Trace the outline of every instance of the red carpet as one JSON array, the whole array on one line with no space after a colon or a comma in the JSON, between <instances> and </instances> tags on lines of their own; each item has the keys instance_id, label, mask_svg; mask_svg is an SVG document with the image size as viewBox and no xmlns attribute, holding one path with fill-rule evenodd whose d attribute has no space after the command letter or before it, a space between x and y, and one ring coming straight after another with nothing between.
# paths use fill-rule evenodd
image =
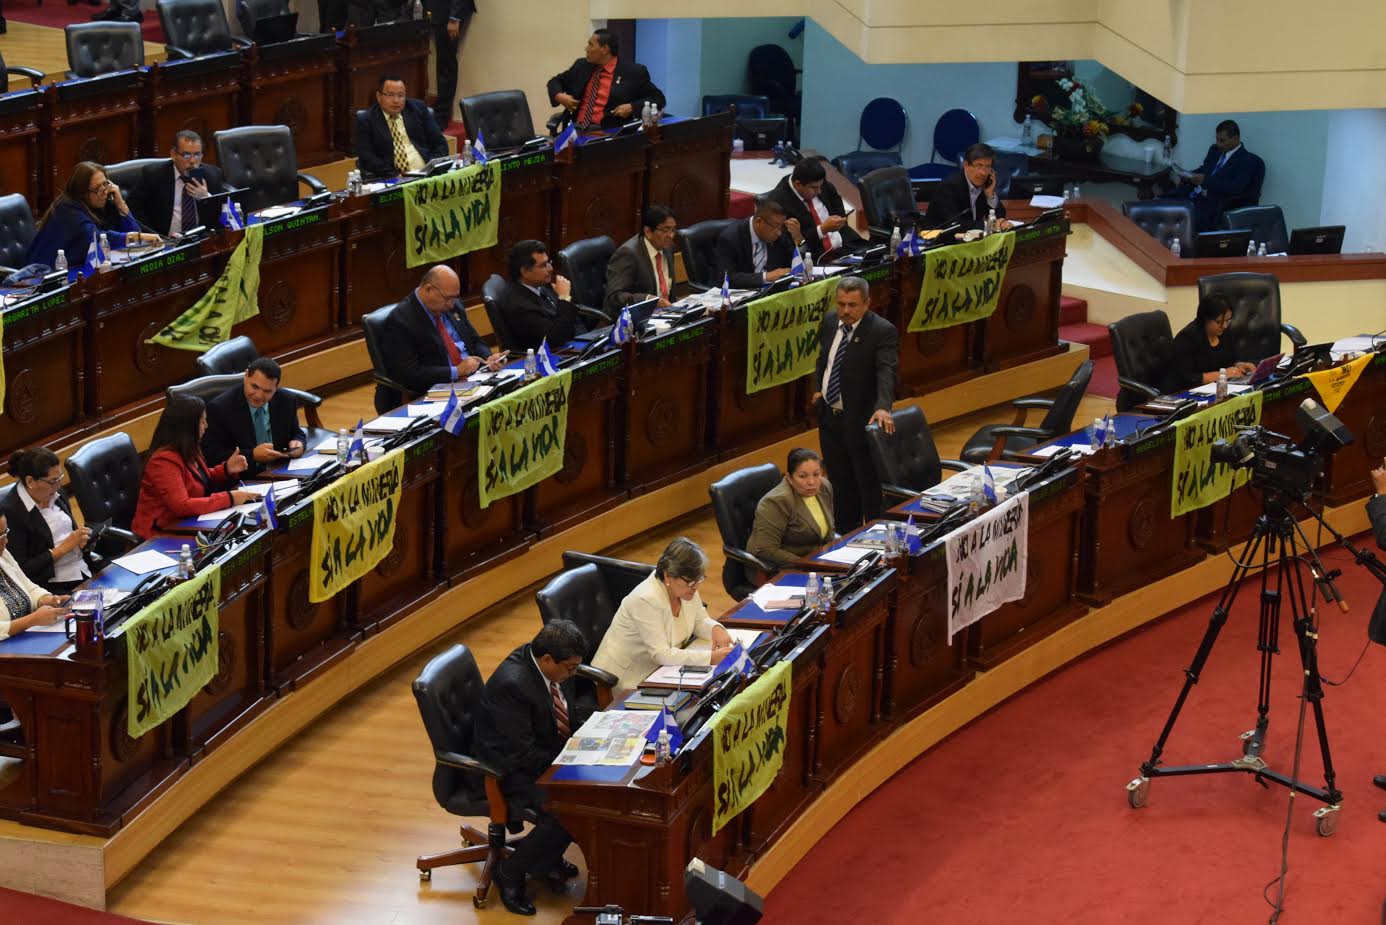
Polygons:
<instances>
[{"instance_id":1,"label":"red carpet","mask_svg":"<svg viewBox=\"0 0 1386 925\"><path fill-rule=\"evenodd\" d=\"M108 4L104 1L97 6L90 5L84 0L70 7L65 0L45 0L42 6L38 6L31 0L7 0L4 4L4 11L7 18L15 21L61 29L68 24L88 22L92 14L106 8ZM165 39L156 9L145 10L141 29L144 41L157 44L165 44ZM25 63L17 60L8 62L14 66Z\"/></svg>"},{"instance_id":2,"label":"red carpet","mask_svg":"<svg viewBox=\"0 0 1386 925\"><path fill-rule=\"evenodd\" d=\"M143 921L89 909L34 895L0 888L0 920L15 925L29 925L39 923L43 925L119 925L124 922L133 925L142 925Z\"/></svg>"},{"instance_id":3,"label":"red carpet","mask_svg":"<svg viewBox=\"0 0 1386 925\"><path fill-rule=\"evenodd\" d=\"M767 898L766 923L867 923L1255 923L1269 920L1261 889L1278 873L1288 790L1264 789L1245 773L1154 779L1145 809L1129 809L1124 786L1148 757L1208 623L1212 597L1143 629L1040 682L922 756L862 803L819 843ZM1372 645L1346 687L1329 687L1323 702L1339 788L1346 793L1337 833L1326 839L1315 834L1311 812L1322 804L1305 796L1296 799L1290 837L1288 887L1282 925L1353 925L1379 922L1386 891L1386 826L1375 819L1386 795L1371 785L1372 774L1386 772L1386 651ZM1166 765L1227 761L1241 754L1237 734L1255 725L1257 594L1245 587L1163 755ZM1339 586L1353 609L1346 617L1334 609L1321 618L1320 667L1330 679L1343 679L1366 643L1365 628L1380 586L1335 548L1327 561L1346 572ZM1267 762L1289 774L1298 712L1298 655L1286 612L1273 679ZM1321 763L1309 712L1301 779L1322 786Z\"/></svg>"}]
</instances>

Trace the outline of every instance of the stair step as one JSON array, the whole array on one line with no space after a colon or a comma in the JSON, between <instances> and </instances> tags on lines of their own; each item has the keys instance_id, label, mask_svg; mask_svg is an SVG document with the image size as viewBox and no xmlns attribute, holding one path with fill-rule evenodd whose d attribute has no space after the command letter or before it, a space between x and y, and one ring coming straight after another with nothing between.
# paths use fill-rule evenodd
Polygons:
<instances>
[{"instance_id":1,"label":"stair step","mask_svg":"<svg viewBox=\"0 0 1386 925\"><path fill-rule=\"evenodd\" d=\"M1095 359L1111 355L1112 351L1109 334L1105 326L1085 323L1060 325L1059 330L1059 336L1062 340L1086 344L1090 349L1090 358Z\"/></svg>"},{"instance_id":2,"label":"stair step","mask_svg":"<svg viewBox=\"0 0 1386 925\"><path fill-rule=\"evenodd\" d=\"M1081 324L1087 322L1087 304L1086 300L1069 296L1061 296L1060 304L1059 325L1068 325Z\"/></svg>"}]
</instances>

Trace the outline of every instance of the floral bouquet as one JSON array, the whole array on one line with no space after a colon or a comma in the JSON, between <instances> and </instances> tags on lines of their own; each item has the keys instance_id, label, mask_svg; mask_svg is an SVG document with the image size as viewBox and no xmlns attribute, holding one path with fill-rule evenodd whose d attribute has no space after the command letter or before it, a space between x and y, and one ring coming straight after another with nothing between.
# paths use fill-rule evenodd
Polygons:
<instances>
[{"instance_id":1,"label":"floral bouquet","mask_svg":"<svg viewBox=\"0 0 1386 925\"><path fill-rule=\"evenodd\" d=\"M1049 114L1049 118L1058 134L1076 137L1105 139L1114 116L1103 105L1099 99L1079 82L1070 78L1062 78L1057 83L1060 89L1068 94L1069 107L1055 106Z\"/></svg>"}]
</instances>

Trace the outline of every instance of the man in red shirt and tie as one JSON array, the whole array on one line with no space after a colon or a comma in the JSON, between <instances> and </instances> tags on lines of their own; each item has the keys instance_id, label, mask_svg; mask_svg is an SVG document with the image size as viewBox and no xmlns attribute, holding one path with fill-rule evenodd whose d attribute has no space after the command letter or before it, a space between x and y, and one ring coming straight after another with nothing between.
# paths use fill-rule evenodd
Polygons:
<instances>
[{"instance_id":1,"label":"man in red shirt and tie","mask_svg":"<svg viewBox=\"0 0 1386 925\"><path fill-rule=\"evenodd\" d=\"M665 95L653 83L646 68L638 63L619 59L619 41L608 29L598 29L589 37L584 58L576 60L570 68L549 80L547 87L552 103L572 114L580 129L595 128L615 128L626 122L639 119L645 103L652 101L662 111L665 105Z\"/></svg>"}]
</instances>

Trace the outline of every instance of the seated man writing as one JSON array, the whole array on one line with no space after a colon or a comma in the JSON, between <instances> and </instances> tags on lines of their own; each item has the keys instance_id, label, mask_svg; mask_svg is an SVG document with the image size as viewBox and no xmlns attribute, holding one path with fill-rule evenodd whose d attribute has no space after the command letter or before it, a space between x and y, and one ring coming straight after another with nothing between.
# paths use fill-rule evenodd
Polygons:
<instances>
[{"instance_id":1,"label":"seated man writing","mask_svg":"<svg viewBox=\"0 0 1386 925\"><path fill-rule=\"evenodd\" d=\"M716 278L726 277L731 287L737 289L755 289L786 276L790 271L796 246L804 240L798 221L787 217L784 207L768 195L757 197L755 212L751 218L728 226L716 240Z\"/></svg>"}]
</instances>

